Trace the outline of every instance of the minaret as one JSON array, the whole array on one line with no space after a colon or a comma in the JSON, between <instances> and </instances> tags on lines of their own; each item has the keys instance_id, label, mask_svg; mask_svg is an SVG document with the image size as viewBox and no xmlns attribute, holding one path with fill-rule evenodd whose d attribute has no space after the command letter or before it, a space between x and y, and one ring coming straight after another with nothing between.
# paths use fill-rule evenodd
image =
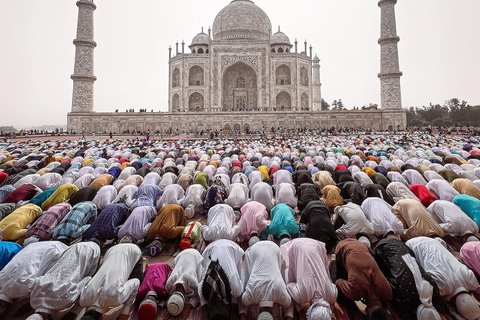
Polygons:
<instances>
[{"instance_id":1,"label":"minaret","mask_svg":"<svg viewBox=\"0 0 480 320\"><path fill-rule=\"evenodd\" d=\"M400 78L402 74L399 69L398 43L400 39L397 35L396 26L395 11L394 7L398 0L379 0L378 5L381 9L381 36L378 42L381 47L381 70L378 76L381 82L381 109L402 109Z\"/></svg>"},{"instance_id":2,"label":"minaret","mask_svg":"<svg viewBox=\"0 0 480 320\"><path fill-rule=\"evenodd\" d=\"M313 111L322 111L321 92L320 71L320 60L316 54L313 60L313 75L312 79L313 95Z\"/></svg>"},{"instance_id":3,"label":"minaret","mask_svg":"<svg viewBox=\"0 0 480 320\"><path fill-rule=\"evenodd\" d=\"M72 112L94 112L94 83L97 79L94 75L94 49L96 46L94 39L94 23L93 14L96 6L92 0L81 0L76 3L79 9L77 28L77 37L73 42L76 47L74 73L71 78L74 82L73 88L72 107Z\"/></svg>"}]
</instances>

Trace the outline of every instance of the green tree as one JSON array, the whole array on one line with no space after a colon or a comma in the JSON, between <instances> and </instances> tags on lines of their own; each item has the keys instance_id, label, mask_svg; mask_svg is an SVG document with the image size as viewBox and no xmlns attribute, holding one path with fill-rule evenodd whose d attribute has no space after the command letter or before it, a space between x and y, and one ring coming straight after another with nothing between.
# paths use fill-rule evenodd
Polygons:
<instances>
[{"instance_id":1,"label":"green tree","mask_svg":"<svg viewBox=\"0 0 480 320\"><path fill-rule=\"evenodd\" d=\"M323 99L322 98L321 105L321 110L328 110L330 109L330 105Z\"/></svg>"},{"instance_id":2,"label":"green tree","mask_svg":"<svg viewBox=\"0 0 480 320\"><path fill-rule=\"evenodd\" d=\"M337 103L337 105L338 109L343 110L345 108L341 99L339 99Z\"/></svg>"}]
</instances>

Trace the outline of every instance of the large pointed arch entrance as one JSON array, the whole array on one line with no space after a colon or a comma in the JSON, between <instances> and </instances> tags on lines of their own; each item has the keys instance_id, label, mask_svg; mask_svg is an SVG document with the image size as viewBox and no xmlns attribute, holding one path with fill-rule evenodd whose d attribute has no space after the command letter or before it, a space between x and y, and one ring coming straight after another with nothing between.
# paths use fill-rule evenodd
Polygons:
<instances>
[{"instance_id":1,"label":"large pointed arch entrance","mask_svg":"<svg viewBox=\"0 0 480 320\"><path fill-rule=\"evenodd\" d=\"M257 75L254 69L248 65L242 62L237 62L226 69L223 75L223 103L222 103L224 111L252 111L257 110L257 100L258 95L257 84Z\"/></svg>"}]
</instances>

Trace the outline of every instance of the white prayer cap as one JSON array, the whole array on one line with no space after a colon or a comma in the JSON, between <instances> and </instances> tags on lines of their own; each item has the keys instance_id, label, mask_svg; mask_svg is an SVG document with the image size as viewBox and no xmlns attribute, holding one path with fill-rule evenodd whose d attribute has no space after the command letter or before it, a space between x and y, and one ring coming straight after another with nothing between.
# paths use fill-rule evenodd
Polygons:
<instances>
[{"instance_id":1,"label":"white prayer cap","mask_svg":"<svg viewBox=\"0 0 480 320\"><path fill-rule=\"evenodd\" d=\"M323 299L320 299L320 300L311 305L307 311L306 315L308 320L330 320L332 317L332 312L329 303Z\"/></svg>"},{"instance_id":2,"label":"white prayer cap","mask_svg":"<svg viewBox=\"0 0 480 320\"><path fill-rule=\"evenodd\" d=\"M272 320L274 319L272 315L270 315L272 314L266 311L262 311L264 312L261 312L257 318L257 320Z\"/></svg>"},{"instance_id":3,"label":"white prayer cap","mask_svg":"<svg viewBox=\"0 0 480 320\"><path fill-rule=\"evenodd\" d=\"M183 311L184 307L185 300L184 296L181 292L177 291L172 294L167 303L167 308L169 313L174 316L178 316Z\"/></svg>"},{"instance_id":4,"label":"white prayer cap","mask_svg":"<svg viewBox=\"0 0 480 320\"><path fill-rule=\"evenodd\" d=\"M364 236L362 236L357 240L367 246L369 249L371 246L370 242L368 238Z\"/></svg>"},{"instance_id":5,"label":"white prayer cap","mask_svg":"<svg viewBox=\"0 0 480 320\"><path fill-rule=\"evenodd\" d=\"M281 246L286 243L290 241L290 239L288 238L283 238L280 242L280 246Z\"/></svg>"},{"instance_id":6,"label":"white prayer cap","mask_svg":"<svg viewBox=\"0 0 480 320\"><path fill-rule=\"evenodd\" d=\"M474 236L471 236L467 238L467 242L471 242L478 241L480 240L478 238Z\"/></svg>"},{"instance_id":7,"label":"white prayer cap","mask_svg":"<svg viewBox=\"0 0 480 320\"><path fill-rule=\"evenodd\" d=\"M479 307L477 302L473 299L471 295L465 292L458 295L455 301L457 309L461 316L467 320L472 320L477 319L480 315L480 307Z\"/></svg>"},{"instance_id":8,"label":"white prayer cap","mask_svg":"<svg viewBox=\"0 0 480 320\"><path fill-rule=\"evenodd\" d=\"M33 314L26 319L28 320L43 320L43 318L40 314L36 313Z\"/></svg>"},{"instance_id":9,"label":"white prayer cap","mask_svg":"<svg viewBox=\"0 0 480 320\"><path fill-rule=\"evenodd\" d=\"M417 320L441 320L441 317L437 311L434 307L427 307L423 304L420 304L417 309L416 313L417 317Z\"/></svg>"},{"instance_id":10,"label":"white prayer cap","mask_svg":"<svg viewBox=\"0 0 480 320\"><path fill-rule=\"evenodd\" d=\"M255 244L261 240L256 236L254 236L250 238L249 243L249 247L253 246Z\"/></svg>"},{"instance_id":11,"label":"white prayer cap","mask_svg":"<svg viewBox=\"0 0 480 320\"><path fill-rule=\"evenodd\" d=\"M189 219L193 218L193 217L195 213L194 205L191 204L187 206L185 210L185 214L188 220Z\"/></svg>"}]
</instances>

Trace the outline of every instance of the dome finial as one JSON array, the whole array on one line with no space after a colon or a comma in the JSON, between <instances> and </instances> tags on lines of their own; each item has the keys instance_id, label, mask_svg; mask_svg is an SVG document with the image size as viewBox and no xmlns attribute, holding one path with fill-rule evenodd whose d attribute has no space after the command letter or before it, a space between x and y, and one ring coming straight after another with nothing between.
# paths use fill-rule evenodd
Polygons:
<instances>
[{"instance_id":1,"label":"dome finial","mask_svg":"<svg viewBox=\"0 0 480 320\"><path fill-rule=\"evenodd\" d=\"M278 26L278 32L280 32L280 26Z\"/></svg>"},{"instance_id":2,"label":"dome finial","mask_svg":"<svg viewBox=\"0 0 480 320\"><path fill-rule=\"evenodd\" d=\"M202 25L201 31L203 34L204 30L203 26Z\"/></svg>"}]
</instances>

